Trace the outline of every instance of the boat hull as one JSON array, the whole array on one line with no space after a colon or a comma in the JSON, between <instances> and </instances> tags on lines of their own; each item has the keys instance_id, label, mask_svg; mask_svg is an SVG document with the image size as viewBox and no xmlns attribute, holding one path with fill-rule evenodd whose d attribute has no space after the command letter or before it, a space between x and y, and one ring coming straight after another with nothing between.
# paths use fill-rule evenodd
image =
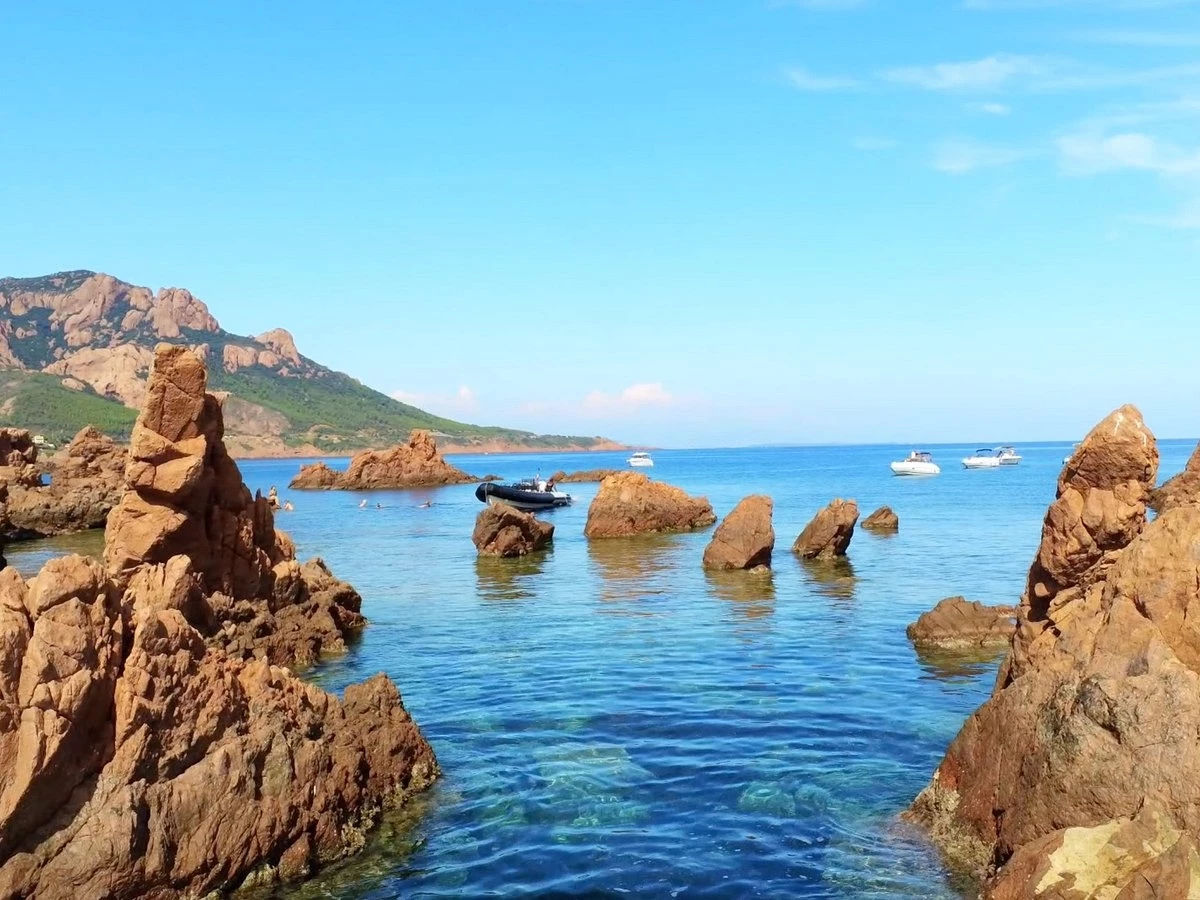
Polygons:
<instances>
[{"instance_id":1,"label":"boat hull","mask_svg":"<svg viewBox=\"0 0 1200 900\"><path fill-rule=\"evenodd\" d=\"M997 468L1003 463L998 457L969 457L962 460L962 466L967 469L984 469Z\"/></svg>"},{"instance_id":2,"label":"boat hull","mask_svg":"<svg viewBox=\"0 0 1200 900\"><path fill-rule=\"evenodd\" d=\"M572 499L570 495L559 491L545 491L529 490L508 485L492 483L486 483L478 486L475 493L477 499L489 505L505 504L526 511L542 510L569 505Z\"/></svg>"},{"instance_id":3,"label":"boat hull","mask_svg":"<svg viewBox=\"0 0 1200 900\"><path fill-rule=\"evenodd\" d=\"M629 459L628 464L632 467L653 467L654 464L653 460L647 459Z\"/></svg>"},{"instance_id":4,"label":"boat hull","mask_svg":"<svg viewBox=\"0 0 1200 900\"><path fill-rule=\"evenodd\" d=\"M890 467L894 474L900 476L911 476L934 475L940 474L940 468L936 463L901 461L890 463Z\"/></svg>"}]
</instances>

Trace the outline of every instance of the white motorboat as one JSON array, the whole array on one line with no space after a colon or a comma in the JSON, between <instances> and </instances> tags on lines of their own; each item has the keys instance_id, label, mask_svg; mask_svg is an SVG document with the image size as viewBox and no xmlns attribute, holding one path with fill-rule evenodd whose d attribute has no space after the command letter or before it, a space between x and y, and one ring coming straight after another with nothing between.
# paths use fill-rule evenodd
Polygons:
<instances>
[{"instance_id":1,"label":"white motorboat","mask_svg":"<svg viewBox=\"0 0 1200 900\"><path fill-rule=\"evenodd\" d=\"M630 466L635 467L653 467L654 463L649 453L640 451L632 454L627 461Z\"/></svg>"},{"instance_id":2,"label":"white motorboat","mask_svg":"<svg viewBox=\"0 0 1200 900\"><path fill-rule=\"evenodd\" d=\"M913 450L905 460L892 462L889 466L895 475L913 476L918 475L935 475L940 474L940 467L934 462L931 454L925 451Z\"/></svg>"},{"instance_id":3,"label":"white motorboat","mask_svg":"<svg viewBox=\"0 0 1200 900\"><path fill-rule=\"evenodd\" d=\"M1015 465L1019 464L1022 458L1013 446L1009 445L1005 445L998 448L997 455L1002 466Z\"/></svg>"},{"instance_id":4,"label":"white motorboat","mask_svg":"<svg viewBox=\"0 0 1200 900\"><path fill-rule=\"evenodd\" d=\"M962 466L967 469L998 468L1002 463L1000 456L989 448L982 448L975 451L973 455L967 457L962 460Z\"/></svg>"}]
</instances>

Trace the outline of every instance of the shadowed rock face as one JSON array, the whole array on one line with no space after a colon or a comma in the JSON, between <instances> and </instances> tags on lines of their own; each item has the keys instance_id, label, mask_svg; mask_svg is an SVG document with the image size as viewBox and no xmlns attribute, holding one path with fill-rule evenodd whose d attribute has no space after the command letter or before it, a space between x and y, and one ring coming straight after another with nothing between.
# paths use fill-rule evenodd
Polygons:
<instances>
[{"instance_id":1,"label":"shadowed rock face","mask_svg":"<svg viewBox=\"0 0 1200 900\"><path fill-rule=\"evenodd\" d=\"M654 481L638 472L620 472L604 479L589 508L585 534L589 538L619 537L637 534L692 530L712 525L717 519L707 499L690 496L680 488Z\"/></svg>"},{"instance_id":2,"label":"shadowed rock face","mask_svg":"<svg viewBox=\"0 0 1200 900\"><path fill-rule=\"evenodd\" d=\"M51 475L51 484L43 484L42 467L37 462L37 447L27 440L28 447L18 455L10 449L9 462L22 461L16 466L0 467L0 532L12 539L57 535L101 527L123 493L123 474L126 462L126 451L92 427L86 427L77 434L68 447L57 454L44 467ZM4 456L4 438L0 435L0 459ZM9 429L10 434L14 432L28 439L28 433Z\"/></svg>"},{"instance_id":3,"label":"shadowed rock face","mask_svg":"<svg viewBox=\"0 0 1200 900\"><path fill-rule=\"evenodd\" d=\"M1023 597L1011 650L992 697L968 720L912 809L949 853L984 875L999 867L994 896L1115 896L1135 868L1164 881L1179 866L1172 847L1190 860L1200 825L1200 631L1200 505L1177 506L1146 525L1144 496L1154 479L1158 451L1135 408L1123 407L1096 427L1064 469L1029 579L1031 595ZM1098 882L1108 893L1068 892L1064 872L1107 872L1112 850L1137 830L1162 836L1154 849L1129 860L1137 865ZM1147 803L1161 813L1158 819L1131 827ZM1032 894L1022 893L1036 870L1049 879Z\"/></svg>"},{"instance_id":4,"label":"shadowed rock face","mask_svg":"<svg viewBox=\"0 0 1200 900\"><path fill-rule=\"evenodd\" d=\"M363 490L437 486L454 484L477 483L479 479L452 466L438 452L432 436L424 430L414 430L407 444L402 444L385 451L368 450L355 455L345 473L336 472L320 462L303 467L289 485L294 489L324 489Z\"/></svg>"},{"instance_id":5,"label":"shadowed rock face","mask_svg":"<svg viewBox=\"0 0 1200 900\"><path fill-rule=\"evenodd\" d=\"M718 527L704 553L703 564L705 568L722 570L749 569L760 567L770 568L775 538L772 522L773 502L768 496L753 495L743 499L726 517Z\"/></svg>"},{"instance_id":6,"label":"shadowed rock face","mask_svg":"<svg viewBox=\"0 0 1200 900\"><path fill-rule=\"evenodd\" d=\"M839 498L817 513L793 543L792 551L806 559L828 559L845 555L852 538L859 511L854 500L845 501Z\"/></svg>"},{"instance_id":7,"label":"shadowed rock face","mask_svg":"<svg viewBox=\"0 0 1200 900\"><path fill-rule=\"evenodd\" d=\"M553 539L554 528L552 524L538 520L532 514L518 510L505 504L490 504L478 514L472 537L474 544L481 555L505 557L523 556L546 548Z\"/></svg>"},{"instance_id":8,"label":"shadowed rock face","mask_svg":"<svg viewBox=\"0 0 1200 900\"><path fill-rule=\"evenodd\" d=\"M970 602L960 596L942 599L933 609L921 615L906 631L908 638L918 646L948 649L967 649L995 645L1008 645L1016 628L1017 607L1008 606L987 606L977 602Z\"/></svg>"},{"instance_id":9,"label":"shadowed rock face","mask_svg":"<svg viewBox=\"0 0 1200 900\"><path fill-rule=\"evenodd\" d=\"M110 521L106 566L77 556L53 560L27 583L11 568L0 571L0 897L79 898L185 897L232 890L257 871L293 879L357 849L377 812L433 781L437 762L389 680L381 675L347 689L341 701L272 663L302 661L340 646L345 629L362 625L354 592L317 561L298 565L287 535L276 532L260 497L252 499L222 445L220 406L204 392L205 375L197 357L177 348L159 347L125 479L127 490Z\"/></svg>"},{"instance_id":10,"label":"shadowed rock face","mask_svg":"<svg viewBox=\"0 0 1200 900\"><path fill-rule=\"evenodd\" d=\"M862 528L880 532L894 532L899 530L899 520L897 515L889 506L881 506L860 523Z\"/></svg>"}]
</instances>

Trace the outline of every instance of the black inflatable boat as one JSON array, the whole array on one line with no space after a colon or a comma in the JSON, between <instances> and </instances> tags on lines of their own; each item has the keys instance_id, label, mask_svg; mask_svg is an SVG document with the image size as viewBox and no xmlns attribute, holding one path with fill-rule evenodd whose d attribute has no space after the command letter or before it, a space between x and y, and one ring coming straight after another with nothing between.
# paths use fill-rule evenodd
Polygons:
<instances>
[{"instance_id":1,"label":"black inflatable boat","mask_svg":"<svg viewBox=\"0 0 1200 900\"><path fill-rule=\"evenodd\" d=\"M478 486L475 493L476 497L482 502L491 504L502 503L524 510L538 510L570 505L572 497L567 493L552 489L539 489L540 485L533 481L522 481L510 484L485 483Z\"/></svg>"}]
</instances>

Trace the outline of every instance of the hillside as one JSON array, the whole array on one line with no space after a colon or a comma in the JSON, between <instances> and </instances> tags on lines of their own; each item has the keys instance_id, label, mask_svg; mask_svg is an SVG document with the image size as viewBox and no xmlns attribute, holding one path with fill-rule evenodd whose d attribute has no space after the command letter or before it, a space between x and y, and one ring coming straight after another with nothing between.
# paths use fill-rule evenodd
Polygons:
<instances>
[{"instance_id":1,"label":"hillside","mask_svg":"<svg viewBox=\"0 0 1200 900\"><path fill-rule=\"evenodd\" d=\"M97 272L69 271L38 278L0 278L0 424L25 426L59 443L85 425L92 424L117 437L127 436L143 396L154 346L160 342L185 343L208 361L211 390L226 392L226 441L238 455L297 455L339 453L397 444L415 427L433 431L441 447L451 450L500 450L615 449L620 446L600 437L541 435L506 428L473 425L442 418L389 397L300 354L289 332L279 328L256 336L235 335L222 329L205 304L184 289L168 288L154 292Z\"/></svg>"}]
</instances>

